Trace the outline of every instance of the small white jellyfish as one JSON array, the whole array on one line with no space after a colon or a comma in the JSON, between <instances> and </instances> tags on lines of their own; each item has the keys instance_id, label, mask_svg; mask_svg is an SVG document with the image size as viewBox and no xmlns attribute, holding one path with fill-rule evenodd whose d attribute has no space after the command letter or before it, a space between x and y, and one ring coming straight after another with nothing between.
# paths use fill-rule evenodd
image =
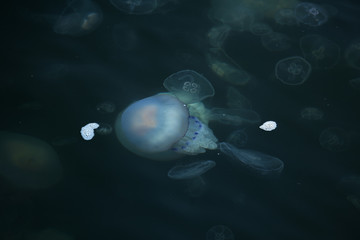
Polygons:
<instances>
[{"instance_id":1,"label":"small white jellyfish","mask_svg":"<svg viewBox=\"0 0 360 240\"><path fill-rule=\"evenodd\" d=\"M96 129L100 126L99 125L98 123L90 123L82 127L80 132L82 137L83 137L84 140L90 140L94 137L95 133L94 134L94 129Z\"/></svg>"},{"instance_id":2,"label":"small white jellyfish","mask_svg":"<svg viewBox=\"0 0 360 240\"><path fill-rule=\"evenodd\" d=\"M200 161L196 161L185 164L180 164L173 167L168 171L168 177L172 179L180 180L185 179L189 179L197 177L203 174L212 168L215 167L216 163L215 162L211 160L202 161L198 160Z\"/></svg>"},{"instance_id":3,"label":"small white jellyfish","mask_svg":"<svg viewBox=\"0 0 360 240\"><path fill-rule=\"evenodd\" d=\"M185 105L188 103L198 101L214 94L212 85L204 78L196 72L190 70L187 70L176 73L179 75L172 75L165 80L164 84L172 93L162 93L134 102L118 115L115 125L116 134L121 143L129 150L140 156L158 160L165 160L177 158L187 155L194 155L205 152L208 149L217 149L217 139L213 134L212 130L195 115L190 115L190 110L188 106L196 103ZM197 86L187 86L186 82L195 83ZM202 89L209 89L212 91L205 91ZM179 74L184 72L185 75Z\"/></svg>"},{"instance_id":4,"label":"small white jellyfish","mask_svg":"<svg viewBox=\"0 0 360 240\"><path fill-rule=\"evenodd\" d=\"M268 121L264 122L261 126L258 127L261 129L265 131L272 131L276 129L277 127L277 123L274 121Z\"/></svg>"}]
</instances>

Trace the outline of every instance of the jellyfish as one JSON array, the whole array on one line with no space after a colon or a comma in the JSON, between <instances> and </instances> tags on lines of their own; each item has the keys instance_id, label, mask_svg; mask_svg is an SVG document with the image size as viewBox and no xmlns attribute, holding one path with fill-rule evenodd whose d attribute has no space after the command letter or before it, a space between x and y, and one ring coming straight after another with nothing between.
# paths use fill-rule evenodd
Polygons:
<instances>
[{"instance_id":1,"label":"jellyfish","mask_svg":"<svg viewBox=\"0 0 360 240\"><path fill-rule=\"evenodd\" d=\"M360 68L360 39L356 39L346 48L344 56L349 66L351 67L359 70Z\"/></svg>"},{"instance_id":2,"label":"jellyfish","mask_svg":"<svg viewBox=\"0 0 360 240\"><path fill-rule=\"evenodd\" d=\"M32 189L43 189L52 186L60 181L62 177L62 167L57 154L51 146L42 140L29 136L15 133L5 132L0 132L0 175L16 186L18 187Z\"/></svg>"},{"instance_id":3,"label":"jellyfish","mask_svg":"<svg viewBox=\"0 0 360 240\"><path fill-rule=\"evenodd\" d=\"M240 130L236 130L229 135L226 140L229 143L238 148L240 148L244 147L247 143L248 139L248 135L245 130L238 129Z\"/></svg>"},{"instance_id":4,"label":"jellyfish","mask_svg":"<svg viewBox=\"0 0 360 240\"><path fill-rule=\"evenodd\" d=\"M102 12L100 8L95 3L90 0L73 0L63 11L56 22L53 27L54 32L62 35L79 36L85 35L95 30L99 26L102 21Z\"/></svg>"},{"instance_id":5,"label":"jellyfish","mask_svg":"<svg viewBox=\"0 0 360 240\"><path fill-rule=\"evenodd\" d=\"M99 126L99 124L97 123L90 123L86 124L86 125L82 127L80 132L83 139L87 141L92 139L95 135L94 130L98 128Z\"/></svg>"},{"instance_id":6,"label":"jellyfish","mask_svg":"<svg viewBox=\"0 0 360 240\"><path fill-rule=\"evenodd\" d=\"M300 85L306 81L309 76L311 72L311 65L306 60L301 57L297 56L293 56L295 57L289 57L281 60L276 64L275 71L275 76L283 83L289 85Z\"/></svg>"},{"instance_id":7,"label":"jellyfish","mask_svg":"<svg viewBox=\"0 0 360 240\"><path fill-rule=\"evenodd\" d=\"M226 96L227 100L227 106L230 108L241 108L250 109L252 108L252 104L250 100L248 99L237 90L236 88L232 87L228 87Z\"/></svg>"},{"instance_id":8,"label":"jellyfish","mask_svg":"<svg viewBox=\"0 0 360 240\"><path fill-rule=\"evenodd\" d=\"M99 127L96 129L95 130L96 133L100 135L110 135L112 133L113 129L111 125L106 123L101 123Z\"/></svg>"},{"instance_id":9,"label":"jellyfish","mask_svg":"<svg viewBox=\"0 0 360 240\"><path fill-rule=\"evenodd\" d=\"M360 78L358 77L350 80L349 79L349 83L352 88L358 91L360 91Z\"/></svg>"},{"instance_id":10,"label":"jellyfish","mask_svg":"<svg viewBox=\"0 0 360 240\"><path fill-rule=\"evenodd\" d=\"M113 113L115 111L116 107L114 103L107 101L103 102L102 102L96 105L96 110L101 113Z\"/></svg>"},{"instance_id":11,"label":"jellyfish","mask_svg":"<svg viewBox=\"0 0 360 240\"><path fill-rule=\"evenodd\" d=\"M274 18L275 18L275 22L281 25L292 26L296 25L297 24L297 20L295 17L295 13L293 9L280 9L280 10L276 12Z\"/></svg>"},{"instance_id":12,"label":"jellyfish","mask_svg":"<svg viewBox=\"0 0 360 240\"><path fill-rule=\"evenodd\" d=\"M134 102L118 115L115 125L116 134L121 143L128 149L138 155L152 159L163 160L178 158L185 155L195 155L200 153L204 153L207 149L217 149L217 139L210 128L199 119L201 112L195 110L197 104L201 104L200 101L207 97L214 95L214 89L208 80L196 72L191 70L185 70L173 74L164 80L164 86L171 92L167 93L160 93Z\"/></svg>"},{"instance_id":13,"label":"jellyfish","mask_svg":"<svg viewBox=\"0 0 360 240\"><path fill-rule=\"evenodd\" d=\"M220 151L232 159L239 162L248 169L253 172L262 176L269 176L276 175L282 172L284 167L284 163L279 159L275 157L259 152L251 150L240 149L226 142L221 142L219 145Z\"/></svg>"},{"instance_id":14,"label":"jellyfish","mask_svg":"<svg viewBox=\"0 0 360 240\"><path fill-rule=\"evenodd\" d=\"M175 166L171 168L168 172L168 177L172 179L179 180L186 179L190 179L201 176L203 174L212 168L216 166L215 162L211 160L202 161L198 160L200 161L194 161L189 163L181 164Z\"/></svg>"},{"instance_id":15,"label":"jellyfish","mask_svg":"<svg viewBox=\"0 0 360 240\"><path fill-rule=\"evenodd\" d=\"M345 130L341 128L337 127L330 127L325 129L320 133L319 140L321 146L326 149L333 152L340 152L348 150L351 144L351 139L349 133Z\"/></svg>"},{"instance_id":16,"label":"jellyfish","mask_svg":"<svg viewBox=\"0 0 360 240\"><path fill-rule=\"evenodd\" d=\"M328 14L326 10L320 6L316 4L307 2L303 2L298 4L295 8L295 16L298 21L309 26L316 27L322 25L328 21Z\"/></svg>"},{"instance_id":17,"label":"jellyfish","mask_svg":"<svg viewBox=\"0 0 360 240\"><path fill-rule=\"evenodd\" d=\"M300 47L303 53L305 59L311 64L313 68L317 68L328 69L334 67L337 63L340 57L340 50L339 46L335 43L331 41L320 35L314 34L304 36L300 40Z\"/></svg>"},{"instance_id":18,"label":"jellyfish","mask_svg":"<svg viewBox=\"0 0 360 240\"><path fill-rule=\"evenodd\" d=\"M222 46L226 39L231 29L231 27L227 25L223 24L221 25L215 26L210 29L207 35L210 45L214 47L222 47Z\"/></svg>"},{"instance_id":19,"label":"jellyfish","mask_svg":"<svg viewBox=\"0 0 360 240\"><path fill-rule=\"evenodd\" d=\"M313 107L307 107L302 109L300 114L303 119L313 121L317 121L323 119L324 114L323 111L317 108Z\"/></svg>"},{"instance_id":20,"label":"jellyfish","mask_svg":"<svg viewBox=\"0 0 360 240\"><path fill-rule=\"evenodd\" d=\"M109 0L111 4L119 10L126 13L131 14L139 14L139 15L152 13L158 6L158 0Z\"/></svg>"},{"instance_id":21,"label":"jellyfish","mask_svg":"<svg viewBox=\"0 0 360 240\"><path fill-rule=\"evenodd\" d=\"M290 42L290 38L286 35L282 33L274 32L270 32L269 34L263 35L261 36L261 40L263 47L270 51L283 51L289 49L291 46Z\"/></svg>"},{"instance_id":22,"label":"jellyfish","mask_svg":"<svg viewBox=\"0 0 360 240\"><path fill-rule=\"evenodd\" d=\"M250 32L255 35L258 36L266 35L271 33L272 32L273 32L272 28L267 24L265 23L259 22L255 22L251 24L250 28Z\"/></svg>"},{"instance_id":23,"label":"jellyfish","mask_svg":"<svg viewBox=\"0 0 360 240\"><path fill-rule=\"evenodd\" d=\"M258 127L261 129L265 131L272 131L276 129L277 127L277 123L274 121L268 121L264 122L261 126Z\"/></svg>"},{"instance_id":24,"label":"jellyfish","mask_svg":"<svg viewBox=\"0 0 360 240\"><path fill-rule=\"evenodd\" d=\"M226 226L222 225L217 225L212 227L207 231L206 236L206 240L234 240L235 238L233 233L231 229Z\"/></svg>"}]
</instances>

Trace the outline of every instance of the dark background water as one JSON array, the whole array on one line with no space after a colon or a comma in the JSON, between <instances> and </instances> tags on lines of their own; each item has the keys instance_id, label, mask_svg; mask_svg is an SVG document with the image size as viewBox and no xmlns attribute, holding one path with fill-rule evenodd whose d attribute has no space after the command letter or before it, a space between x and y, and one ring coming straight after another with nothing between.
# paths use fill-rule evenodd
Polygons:
<instances>
[{"instance_id":1,"label":"dark background water","mask_svg":"<svg viewBox=\"0 0 360 240\"><path fill-rule=\"evenodd\" d=\"M0 239L29 239L42 230L51 228L71 235L76 239L158 239L179 240L206 239L206 233L213 225L225 225L233 231L236 239L359 239L360 212L346 197L350 195L360 198L359 178L344 184L344 177L360 174L359 153L359 109L360 91L350 87L348 80L359 77L359 71L348 66L343 56L344 50L359 34L358 4L349 2L318 2L331 4L338 9L338 14L318 29L304 26L286 27L272 25L278 31L289 35L293 44L291 49L283 52L270 52L262 47L260 38L247 32L231 32L224 46L226 52L253 76L251 84L236 88L252 102L253 108L265 120L276 120L279 126L277 130L270 133L259 130L257 125L235 127L210 123L215 135L222 141L235 129L245 129L248 135L247 148L273 155L284 161L285 167L281 175L275 178L264 178L251 174L230 160L217 149L188 159L216 160L217 166L205 174L201 181L176 181L168 178L167 172L176 162L158 162L136 156L121 146L114 133L107 136L97 136L91 141L82 141L79 131L88 121L113 124L118 113L132 102L166 90L162 85L163 80L172 73L185 69L192 69L206 76L215 88L216 95L204 103L210 107L226 107L226 90L230 86L214 74L208 66L205 55L209 47L205 35L214 24L207 16L212 3L204 0L182 2L174 7L149 15L127 15L117 10L107 1L96 1L103 13L103 21L95 31L85 36L76 37L57 34L51 28L67 3L58 1L19 1L2 10L2 68L0 92L1 130L34 136L52 144L59 156L63 169L63 180L47 190L29 190L14 186L5 179L0 178ZM304 85L294 86L284 85L273 76L276 62L285 57L302 54L297 43L300 37L312 33L320 34L336 42L341 47L341 57L337 65L329 70L314 70ZM329 127L342 128L353 137L345 151L335 152L323 148L319 142L320 132ZM301 118L300 110L308 106L317 107L325 113L322 121L307 121ZM104 101L115 103L116 111L110 114L99 113L95 106ZM65 144L55 144L60 137Z\"/></svg>"}]
</instances>

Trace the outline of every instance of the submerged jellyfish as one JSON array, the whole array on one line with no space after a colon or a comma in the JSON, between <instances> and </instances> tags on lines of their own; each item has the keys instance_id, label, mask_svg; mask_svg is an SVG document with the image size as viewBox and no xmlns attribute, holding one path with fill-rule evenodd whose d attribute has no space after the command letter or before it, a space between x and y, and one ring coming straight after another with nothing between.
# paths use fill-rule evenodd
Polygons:
<instances>
[{"instance_id":1,"label":"submerged jellyfish","mask_svg":"<svg viewBox=\"0 0 360 240\"><path fill-rule=\"evenodd\" d=\"M312 35L307 35L301 38L300 43L300 47L306 60L309 61L314 68L320 68L327 69L335 66L338 61L340 57L340 50L339 46L335 43L331 41L320 35L314 34L310 34Z\"/></svg>"},{"instance_id":2,"label":"submerged jellyfish","mask_svg":"<svg viewBox=\"0 0 360 240\"><path fill-rule=\"evenodd\" d=\"M306 60L301 57L297 56L293 56L295 57L289 57L281 60L276 64L275 71L276 78L277 78L283 83L289 85L299 85L305 82L309 76L311 72L311 66Z\"/></svg>"},{"instance_id":3,"label":"submerged jellyfish","mask_svg":"<svg viewBox=\"0 0 360 240\"><path fill-rule=\"evenodd\" d=\"M158 0L110 0L110 3L115 7L121 11L130 14L148 14L153 12L158 6Z\"/></svg>"},{"instance_id":4,"label":"submerged jellyfish","mask_svg":"<svg viewBox=\"0 0 360 240\"><path fill-rule=\"evenodd\" d=\"M320 6L316 4L307 2L302 2L297 5L295 9L295 15L298 21L302 23L310 26L315 27L322 25L327 22L328 18L328 14L326 10Z\"/></svg>"},{"instance_id":5,"label":"submerged jellyfish","mask_svg":"<svg viewBox=\"0 0 360 240\"><path fill-rule=\"evenodd\" d=\"M217 149L217 140L210 128L198 118L202 114L193 111L191 116L189 106L209 96L213 96L214 92L213 87L207 79L195 72L190 70L185 70L173 74L164 81L164 84L171 93L162 93L134 102L118 115L115 125L116 134L121 143L131 151L141 156L153 159L171 159L187 155L194 155L205 152L208 149Z\"/></svg>"},{"instance_id":6,"label":"submerged jellyfish","mask_svg":"<svg viewBox=\"0 0 360 240\"><path fill-rule=\"evenodd\" d=\"M226 226L222 225L217 225L212 227L207 231L206 236L206 240L234 240L235 238L233 233L231 229Z\"/></svg>"},{"instance_id":7,"label":"submerged jellyfish","mask_svg":"<svg viewBox=\"0 0 360 240\"><path fill-rule=\"evenodd\" d=\"M290 42L290 38L286 35L282 33L274 32L270 32L269 34L263 35L261 36L261 40L262 44L267 50L272 51L283 51L289 49L291 46Z\"/></svg>"},{"instance_id":8,"label":"submerged jellyfish","mask_svg":"<svg viewBox=\"0 0 360 240\"><path fill-rule=\"evenodd\" d=\"M284 163L280 159L257 151L240 149L230 144L222 141L219 145L220 151L232 159L237 160L243 165L252 171L258 174L265 176L275 175L281 173L284 167Z\"/></svg>"},{"instance_id":9,"label":"submerged jellyfish","mask_svg":"<svg viewBox=\"0 0 360 240\"><path fill-rule=\"evenodd\" d=\"M0 132L0 174L6 179L16 186L31 189L42 189L50 187L60 181L62 177L62 167L57 154L51 146L45 142L39 139L30 136L7 132Z\"/></svg>"},{"instance_id":10,"label":"submerged jellyfish","mask_svg":"<svg viewBox=\"0 0 360 240\"><path fill-rule=\"evenodd\" d=\"M314 121L321 120L323 118L324 114L320 109L313 107L306 107L301 110L301 117L306 120L316 120Z\"/></svg>"},{"instance_id":11,"label":"submerged jellyfish","mask_svg":"<svg viewBox=\"0 0 360 240\"><path fill-rule=\"evenodd\" d=\"M60 34L64 35L77 36L81 36L89 33L95 30L99 26L102 21L102 12L100 8L96 4L90 0L73 0L64 10L58 19L53 28L54 32Z\"/></svg>"},{"instance_id":12,"label":"submerged jellyfish","mask_svg":"<svg viewBox=\"0 0 360 240\"><path fill-rule=\"evenodd\" d=\"M360 39L356 39L346 48L344 56L349 66L356 69L360 69Z\"/></svg>"},{"instance_id":13,"label":"submerged jellyfish","mask_svg":"<svg viewBox=\"0 0 360 240\"><path fill-rule=\"evenodd\" d=\"M197 177L198 177L206 172L212 168L215 167L216 163L214 161L210 160L205 160L207 161L196 161L185 164L179 165L177 165L171 168L168 172L168 176L169 178L178 180L185 179L191 179Z\"/></svg>"}]
</instances>

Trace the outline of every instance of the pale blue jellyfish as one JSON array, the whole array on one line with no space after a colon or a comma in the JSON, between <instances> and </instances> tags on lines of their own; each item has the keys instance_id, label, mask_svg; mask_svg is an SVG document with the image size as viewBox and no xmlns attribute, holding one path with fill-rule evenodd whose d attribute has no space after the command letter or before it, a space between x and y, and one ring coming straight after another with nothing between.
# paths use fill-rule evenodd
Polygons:
<instances>
[{"instance_id":1,"label":"pale blue jellyfish","mask_svg":"<svg viewBox=\"0 0 360 240\"><path fill-rule=\"evenodd\" d=\"M205 97L214 95L214 92L204 91L206 89L213 89L210 83L204 78L200 80L195 77L198 73L188 70L173 74L163 82L172 93L162 93L134 102L118 115L115 125L116 134L121 143L129 150L141 156L149 158L162 160L167 159L172 159L186 155L194 155L205 152L208 149L217 149L217 140L212 131L208 126L199 119L200 115L192 114L191 116L189 108L191 102L196 105L196 101L199 101Z\"/></svg>"}]
</instances>

